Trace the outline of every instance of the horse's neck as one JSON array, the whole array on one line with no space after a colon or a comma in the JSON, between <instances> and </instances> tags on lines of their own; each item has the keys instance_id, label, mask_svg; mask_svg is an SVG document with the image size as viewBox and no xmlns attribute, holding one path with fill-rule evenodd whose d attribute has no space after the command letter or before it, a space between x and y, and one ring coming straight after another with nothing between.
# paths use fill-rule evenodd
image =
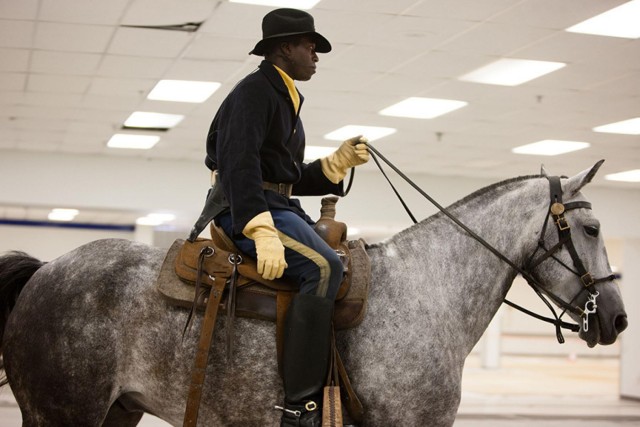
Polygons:
<instances>
[{"instance_id":1,"label":"horse's neck","mask_svg":"<svg viewBox=\"0 0 640 427\"><path fill-rule=\"evenodd\" d=\"M516 274L510 267L481 245L449 219L440 214L424 221L371 249L375 280L389 282L403 291L399 292L382 289L390 283L377 283L372 292L381 292L391 305L414 305L416 301L424 303L424 310L415 312L415 322L423 322L422 316L428 317L427 323L447 318L445 328L455 328L452 332L462 340L459 344L471 350L500 306ZM522 265L527 255L532 252L544 217L540 186L528 180L502 187L498 187L455 205L451 212L467 226L518 265Z\"/></svg>"}]
</instances>

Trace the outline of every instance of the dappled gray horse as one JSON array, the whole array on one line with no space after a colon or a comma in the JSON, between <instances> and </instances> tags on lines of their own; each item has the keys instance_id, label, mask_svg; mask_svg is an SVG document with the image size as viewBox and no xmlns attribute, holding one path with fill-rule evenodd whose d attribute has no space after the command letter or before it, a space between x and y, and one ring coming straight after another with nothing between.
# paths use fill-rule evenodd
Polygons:
<instances>
[{"instance_id":1,"label":"dappled gray horse","mask_svg":"<svg viewBox=\"0 0 640 427\"><path fill-rule=\"evenodd\" d=\"M0 282L4 361L7 377L21 409L25 426L135 426L145 411L176 425L181 425L198 334L193 333L180 341L188 310L168 306L153 287L165 252L129 241L112 239L92 242L46 264L18 252L0 258ZM465 360L500 306L517 273L441 214L435 215L381 243L368 247L373 269L368 313L360 327L339 333L338 340L353 383L366 409L366 426L450 426L454 420L461 396L461 376ZM225 318L218 319L199 419L202 426L276 426L281 415L272 406L282 401L280 380L277 373L274 323L239 318L235 323L236 351L233 364L226 364L224 350ZM569 313L583 327L579 335L590 346L613 343L627 323L618 287L609 277L611 273L597 220L585 205L565 212L576 251L593 278L603 278L586 290L582 280L568 268L574 263L567 249L561 248L530 271L546 292L574 306L590 308L587 326L577 313ZM556 226L542 228L549 213L549 183L544 176L515 178L483 189L452 205L451 212L520 267L527 263L542 238L549 249L559 240ZM562 182L564 202L585 201L579 190L590 181L600 164ZM598 292L597 305L587 303Z\"/></svg>"}]
</instances>

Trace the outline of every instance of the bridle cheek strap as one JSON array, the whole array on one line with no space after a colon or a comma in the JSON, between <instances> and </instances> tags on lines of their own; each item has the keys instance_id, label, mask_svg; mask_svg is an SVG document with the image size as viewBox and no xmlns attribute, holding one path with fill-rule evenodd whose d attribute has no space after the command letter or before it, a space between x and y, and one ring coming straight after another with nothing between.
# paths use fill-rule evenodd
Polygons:
<instances>
[{"instance_id":1,"label":"bridle cheek strap","mask_svg":"<svg viewBox=\"0 0 640 427\"><path fill-rule=\"evenodd\" d=\"M590 295L588 301L595 301L598 292L593 289L594 284L613 280L616 276L612 275L596 279L588 272L578 254L571 237L571 228L564 215L567 211L580 208L591 209L591 203L584 201L579 201L563 204L560 177L547 177L550 184L550 200L549 215L546 216L538 244L538 248L546 252L534 261L537 250L533 253L526 266L526 270L530 272L547 259L552 258L564 267L579 277L584 287L567 303L556 295L546 290L547 295L564 309L560 315L555 317L559 320L567 310L583 319L583 323L586 323L588 314L594 314L596 309L588 310L572 305L584 291L588 291ZM548 221L552 217L558 232L558 242L548 250L544 244L544 238ZM573 269L559 259L554 254L564 246L568 249L573 265ZM561 337L558 331L560 341Z\"/></svg>"}]
</instances>

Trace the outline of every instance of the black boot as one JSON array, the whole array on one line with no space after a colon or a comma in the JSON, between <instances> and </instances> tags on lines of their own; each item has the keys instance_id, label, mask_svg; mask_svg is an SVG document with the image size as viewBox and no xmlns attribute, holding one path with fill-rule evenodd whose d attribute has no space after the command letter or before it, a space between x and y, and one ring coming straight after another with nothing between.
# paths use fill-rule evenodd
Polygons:
<instances>
[{"instance_id":1,"label":"black boot","mask_svg":"<svg viewBox=\"0 0 640 427\"><path fill-rule=\"evenodd\" d=\"M281 427L320 427L322 423L322 394L326 379L329 365L331 341L330 340L331 324L334 304L332 300L314 295L298 294L293 299L288 310L285 325L283 357L283 372L285 400Z\"/></svg>"}]
</instances>

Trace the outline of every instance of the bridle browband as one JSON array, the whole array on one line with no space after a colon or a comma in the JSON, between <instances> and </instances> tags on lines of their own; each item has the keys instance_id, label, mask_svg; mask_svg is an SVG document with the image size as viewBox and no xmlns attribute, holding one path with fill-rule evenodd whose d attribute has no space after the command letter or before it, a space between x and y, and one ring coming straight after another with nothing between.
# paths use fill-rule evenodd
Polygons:
<instances>
[{"instance_id":1,"label":"bridle browband","mask_svg":"<svg viewBox=\"0 0 640 427\"><path fill-rule=\"evenodd\" d=\"M591 203L584 201L569 202L563 204L560 177L546 177L550 185L550 196L549 215L545 215L545 220L539 237L538 246L524 267L520 267L484 240L438 203L411 180L369 143L367 143L372 158L389 184L414 223L418 222L384 171L377 158L381 159L403 179L445 215L496 256L516 271L520 273L553 314L553 319L541 316L505 299L505 303L531 316L555 325L558 342L564 343L564 338L561 331L561 327L577 333L580 329L579 325L562 321L561 317L568 311L583 319L583 330L588 331L588 315L596 313L597 306L596 299L599 294L593 287L595 284L612 280L616 277L612 274L595 280L585 267L576 250L571 237L571 228L564 215L567 211L575 209L591 209ZM568 303L549 290L544 288L534 276L533 270L550 257L568 270L579 277L584 286ZM544 239L550 216L554 219L559 237L559 242L549 249L545 248ZM554 255L565 246L572 259L574 269L569 267ZM589 295L583 309L572 304L586 291ZM558 316L555 310L543 294L545 294L563 309L562 313ZM546 251L543 255L534 260L535 256L540 249Z\"/></svg>"}]
</instances>

